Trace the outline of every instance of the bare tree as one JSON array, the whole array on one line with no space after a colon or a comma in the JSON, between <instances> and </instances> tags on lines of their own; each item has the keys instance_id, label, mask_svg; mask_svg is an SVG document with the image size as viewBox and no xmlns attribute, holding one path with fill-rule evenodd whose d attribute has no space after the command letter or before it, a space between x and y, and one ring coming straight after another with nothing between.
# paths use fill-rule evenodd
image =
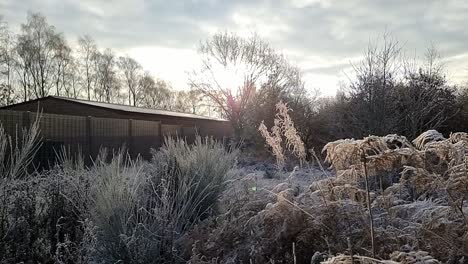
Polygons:
<instances>
[{"instance_id":1,"label":"bare tree","mask_svg":"<svg viewBox=\"0 0 468 264\"><path fill-rule=\"evenodd\" d=\"M21 24L21 33L18 37L18 54L21 58L22 64L25 67L21 67L23 71L27 71L31 82L28 86L34 90L32 91L36 98L47 96L52 85L53 85L54 65L54 58L56 55L56 44L59 38L59 34L57 34L54 27L48 24L46 18L39 13L29 13L26 24Z\"/></svg>"},{"instance_id":2,"label":"bare tree","mask_svg":"<svg viewBox=\"0 0 468 264\"><path fill-rule=\"evenodd\" d=\"M443 73L443 66L440 60L440 55L432 45L425 53L425 58L422 65L417 63L417 59L405 62L405 67L404 82L398 87L396 102L399 114L399 127L400 133L412 138L429 129L437 129L442 128L447 121L456 114L455 103L456 100L453 89L447 83Z\"/></svg>"},{"instance_id":3,"label":"bare tree","mask_svg":"<svg viewBox=\"0 0 468 264\"><path fill-rule=\"evenodd\" d=\"M184 112L188 113L192 112L192 110L193 104L190 91L186 91L180 90L182 91L172 90L171 93L169 104L169 110L180 112Z\"/></svg>"},{"instance_id":4,"label":"bare tree","mask_svg":"<svg viewBox=\"0 0 468 264\"><path fill-rule=\"evenodd\" d=\"M13 73L15 64L14 57L14 44L13 33L10 31L7 23L1 20L0 16L0 104L5 105L12 104L14 97L14 89L12 84L13 80Z\"/></svg>"},{"instance_id":5,"label":"bare tree","mask_svg":"<svg viewBox=\"0 0 468 264\"><path fill-rule=\"evenodd\" d=\"M66 87L65 78L65 74L72 60L71 49L66 42L66 41L62 35L58 35L54 44L55 48L54 63L55 75L54 75L56 91L56 95L59 96L61 95L60 91L64 91L70 88ZM66 93L68 97L68 92L66 92Z\"/></svg>"},{"instance_id":6,"label":"bare tree","mask_svg":"<svg viewBox=\"0 0 468 264\"><path fill-rule=\"evenodd\" d=\"M394 130L397 126L397 122L393 107L394 88L398 81L397 78L401 70L401 63L400 56L401 48L398 42L390 37L388 34L383 34L383 41L381 45L370 43L364 55L364 58L361 63L353 66L355 72L356 78L351 84L350 91L352 112L348 114L351 116L351 129L356 134L362 136L370 134L382 135Z\"/></svg>"},{"instance_id":7,"label":"bare tree","mask_svg":"<svg viewBox=\"0 0 468 264\"><path fill-rule=\"evenodd\" d=\"M265 42L255 35L246 39L230 33L218 33L199 46L199 53L201 57L201 65L199 69L192 72L189 79L192 88L200 91L211 98L218 105L222 111L224 116L232 123L236 136L241 137L243 133L246 122L246 114L248 110L248 106L257 90L269 87L291 87L299 84L290 82L296 78L290 78L291 73L297 69L289 65L282 55L278 54Z\"/></svg>"},{"instance_id":8,"label":"bare tree","mask_svg":"<svg viewBox=\"0 0 468 264\"><path fill-rule=\"evenodd\" d=\"M188 91L184 90L179 91L175 90L170 91L170 94L164 102L168 110L169 109L175 111L183 112L201 115L209 116L213 116L220 117L219 109L216 104L216 103L212 101L211 97L206 96L203 92L198 90L193 89Z\"/></svg>"},{"instance_id":9,"label":"bare tree","mask_svg":"<svg viewBox=\"0 0 468 264\"><path fill-rule=\"evenodd\" d=\"M94 40L88 35L80 36L78 40L79 47L80 65L84 74L83 80L85 89L87 94L87 99L91 101L91 93L93 89L93 83L95 86L96 74L96 68L97 64L96 62L97 46Z\"/></svg>"},{"instance_id":10,"label":"bare tree","mask_svg":"<svg viewBox=\"0 0 468 264\"><path fill-rule=\"evenodd\" d=\"M74 56L70 56L65 68L64 69L61 73L61 83L63 84L63 88L65 93L65 96L68 97L77 98L81 96L81 90L79 84L81 81L81 77L80 79L81 73L80 69L77 65L77 62Z\"/></svg>"},{"instance_id":11,"label":"bare tree","mask_svg":"<svg viewBox=\"0 0 468 264\"><path fill-rule=\"evenodd\" d=\"M205 111L204 111L207 106L209 100L205 100L208 99L203 93L203 92L199 90L195 90L193 89L184 93L186 93L186 101L189 107L189 112L193 113L194 114L204 114Z\"/></svg>"},{"instance_id":12,"label":"bare tree","mask_svg":"<svg viewBox=\"0 0 468 264\"><path fill-rule=\"evenodd\" d=\"M172 95L172 91L170 85L164 81L159 79L155 81L153 77L146 71L139 81L139 86L141 90L144 95L142 99L142 103L145 107L152 108L164 109L169 110L170 108L170 99Z\"/></svg>"},{"instance_id":13,"label":"bare tree","mask_svg":"<svg viewBox=\"0 0 468 264\"><path fill-rule=\"evenodd\" d=\"M127 56L123 57L119 57L118 65L123 74L123 78L126 85L128 89L128 101L129 105L137 106L138 98L140 94L139 87L140 89L139 82L140 77L141 79L141 74L142 66L135 60L127 55Z\"/></svg>"},{"instance_id":14,"label":"bare tree","mask_svg":"<svg viewBox=\"0 0 468 264\"><path fill-rule=\"evenodd\" d=\"M114 52L110 49L106 49L103 53L97 53L97 63L98 85L95 91L96 95L96 99L99 101L112 102L112 97L118 95L119 90L120 86L116 70L116 60Z\"/></svg>"},{"instance_id":15,"label":"bare tree","mask_svg":"<svg viewBox=\"0 0 468 264\"><path fill-rule=\"evenodd\" d=\"M23 100L24 102L31 98L33 84L31 75L29 70L32 60L31 53L27 52L28 46L26 43L17 43L15 50L15 54L18 56L15 56L15 65L14 69L17 74L19 82L22 86Z\"/></svg>"}]
</instances>

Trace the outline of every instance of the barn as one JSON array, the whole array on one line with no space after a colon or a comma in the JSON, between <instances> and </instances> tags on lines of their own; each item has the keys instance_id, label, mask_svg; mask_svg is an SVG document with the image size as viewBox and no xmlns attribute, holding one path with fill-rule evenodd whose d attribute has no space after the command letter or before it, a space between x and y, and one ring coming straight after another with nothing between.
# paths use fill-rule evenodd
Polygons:
<instances>
[{"instance_id":1,"label":"barn","mask_svg":"<svg viewBox=\"0 0 468 264\"><path fill-rule=\"evenodd\" d=\"M50 96L0 108L0 122L8 134L15 135L19 127L28 127L37 119L39 123L43 145L40 153L44 160L48 159L55 153L57 148L64 146L72 152L81 151L84 156L95 157L101 149L116 149L125 146L133 157L139 155L145 158L150 158L150 149L160 147L165 136L177 136L185 138L189 142L194 140L196 134L203 136L212 136L219 139L230 137L232 133L231 124L226 120L185 113L137 107L54 96Z\"/></svg>"}]
</instances>

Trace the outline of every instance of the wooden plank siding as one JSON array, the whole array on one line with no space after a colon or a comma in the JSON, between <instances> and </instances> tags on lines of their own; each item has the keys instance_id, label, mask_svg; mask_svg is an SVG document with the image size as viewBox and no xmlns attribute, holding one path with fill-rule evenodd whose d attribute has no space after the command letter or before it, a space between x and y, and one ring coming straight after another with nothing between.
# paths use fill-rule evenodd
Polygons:
<instances>
[{"instance_id":1,"label":"wooden plank siding","mask_svg":"<svg viewBox=\"0 0 468 264\"><path fill-rule=\"evenodd\" d=\"M83 104L51 97L41 99L0 108L0 122L8 134L13 135L23 127L28 127L36 118L36 112L41 112L40 125L42 141L45 146L39 154L43 156L39 159L43 163L50 160L50 156L64 146L72 153L81 151L85 157L95 158L100 148L105 148L112 150L125 147L133 157L139 155L146 159L151 157L150 149L161 146L164 136L179 136L184 138L189 142L193 142L196 133L202 136L212 136L219 139L231 137L232 131L230 123L225 121L197 118L139 113L135 113Z\"/></svg>"}]
</instances>

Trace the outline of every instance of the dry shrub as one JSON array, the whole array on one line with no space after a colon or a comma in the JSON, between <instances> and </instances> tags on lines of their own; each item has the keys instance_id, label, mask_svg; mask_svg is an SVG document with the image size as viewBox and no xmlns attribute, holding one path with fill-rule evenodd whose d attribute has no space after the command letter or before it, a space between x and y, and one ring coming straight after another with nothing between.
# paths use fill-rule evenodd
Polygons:
<instances>
[{"instance_id":1,"label":"dry shrub","mask_svg":"<svg viewBox=\"0 0 468 264\"><path fill-rule=\"evenodd\" d=\"M442 134L435 130L429 130L425 132L424 132L417 137L417 138L413 140L413 143L417 149L423 149L425 145L431 142L434 142L446 140Z\"/></svg>"},{"instance_id":2,"label":"dry shrub","mask_svg":"<svg viewBox=\"0 0 468 264\"><path fill-rule=\"evenodd\" d=\"M463 134L455 133L452 141L437 136L438 131L433 130L424 133L415 140L419 147L415 148L406 138L395 135L389 135L382 137L370 136L360 140L348 139L331 142L324 147L323 151L326 151L326 161L330 163L332 168L336 170L338 177L347 179L357 183L364 173L362 156L364 155L366 160L367 172L370 177L377 176L387 176L391 174L399 173L403 170L404 166L409 166L417 168L424 168L432 172L442 173L447 170L449 162L453 157L457 144L462 144L459 138L463 138ZM397 179L391 179L386 185L391 185ZM460 142L455 144L451 141L456 142Z\"/></svg>"},{"instance_id":3,"label":"dry shrub","mask_svg":"<svg viewBox=\"0 0 468 264\"><path fill-rule=\"evenodd\" d=\"M338 171L342 170L347 169L351 166L360 162L359 143L360 145L361 141L352 139L342 139L326 144L323 149L322 152L326 151L326 156L325 161L331 164L332 168Z\"/></svg>"},{"instance_id":4,"label":"dry shrub","mask_svg":"<svg viewBox=\"0 0 468 264\"><path fill-rule=\"evenodd\" d=\"M397 262L385 260L380 260L368 257L362 256L354 256L352 257L348 255L340 255L329 258L328 260L320 263L325 264L351 264L355 263L364 264L378 264L382 263L387 264L396 264Z\"/></svg>"},{"instance_id":5,"label":"dry shrub","mask_svg":"<svg viewBox=\"0 0 468 264\"><path fill-rule=\"evenodd\" d=\"M325 252L329 249L338 252L345 250L347 245L342 236L349 235L356 241L357 247L368 247L368 233L356 232L367 225L366 220L362 213L363 207L362 203L356 203L347 199L332 201L327 196L324 204L320 191L308 190L298 193L296 189L285 188L285 184L281 183L273 189L280 190L272 202L271 197L272 191L259 190L244 203L230 209L226 215L217 218L218 225L200 240L196 258L203 256L207 259L218 257L219 263L247 263L251 261L255 263L291 263L293 258L292 251L292 244L295 243L295 248L297 263L309 263L315 251ZM263 204L263 207L257 207L247 206L251 204ZM345 242L337 243L340 239Z\"/></svg>"},{"instance_id":6,"label":"dry shrub","mask_svg":"<svg viewBox=\"0 0 468 264\"><path fill-rule=\"evenodd\" d=\"M454 144L460 142L460 141L467 142L468 142L468 133L464 132L454 132L456 133L451 133L449 138L451 142L452 143Z\"/></svg>"},{"instance_id":7,"label":"dry shrub","mask_svg":"<svg viewBox=\"0 0 468 264\"><path fill-rule=\"evenodd\" d=\"M329 195L329 199L333 201L336 201L349 199L349 200L361 203L366 203L366 191L358 188L355 186L348 184L344 184L346 185L339 185L332 188Z\"/></svg>"},{"instance_id":8,"label":"dry shrub","mask_svg":"<svg viewBox=\"0 0 468 264\"><path fill-rule=\"evenodd\" d=\"M183 249L178 248L186 232L196 223L216 213L218 200L226 184L226 174L236 163L236 150L226 150L222 143L218 142L211 138L202 138L198 136L193 144L189 144L181 139L167 138L164 145L160 150L153 153L153 161L149 164L137 162L126 163L120 154L114 157L109 165L97 167L101 176L101 180L96 196L96 202L92 219L98 227L98 251L101 261L112 263L118 262L133 263L152 263L156 262L167 263L185 262Z\"/></svg>"},{"instance_id":9,"label":"dry shrub","mask_svg":"<svg viewBox=\"0 0 468 264\"><path fill-rule=\"evenodd\" d=\"M442 263L430 256L428 252L424 251L414 251L406 252L394 251L390 256L391 260L396 261L399 263L406 264L426 263L427 264L435 264Z\"/></svg>"},{"instance_id":10,"label":"dry shrub","mask_svg":"<svg viewBox=\"0 0 468 264\"><path fill-rule=\"evenodd\" d=\"M313 183L309 186L309 190L313 192L317 191L321 196L326 198L326 200L331 201L336 201L349 200L360 203L365 204L366 202L366 190L361 189L357 186L355 181L349 181L352 177L348 176L344 176L344 173L354 174L355 170L352 169L344 171L340 175L335 178L329 178L320 180ZM375 196L372 192L371 194L371 199Z\"/></svg>"},{"instance_id":11,"label":"dry shrub","mask_svg":"<svg viewBox=\"0 0 468 264\"><path fill-rule=\"evenodd\" d=\"M401 136L396 134L390 134L383 137L383 138L387 145L389 149L408 148L412 148L412 144L411 143L405 136Z\"/></svg>"},{"instance_id":12,"label":"dry shrub","mask_svg":"<svg viewBox=\"0 0 468 264\"><path fill-rule=\"evenodd\" d=\"M364 190L360 183L360 178L364 176L362 153L364 153L368 173L372 183L372 177L382 179L392 172L394 176L387 184L382 186L383 192L373 198L372 208L376 225L377 247L380 255L397 250L403 245L407 244L412 248L417 247L429 251L431 255L446 261L460 258L467 255L468 223L466 201L468 197L467 148L466 133L453 133L449 139L445 139L436 131L429 131L424 133L414 141L415 147L405 139L394 135L383 137L369 137L359 140L348 139L332 142L326 145L324 149L327 153L327 160L337 172L336 178L315 182L310 189L320 194L328 200L342 201L346 199L358 202L363 201Z\"/></svg>"},{"instance_id":13,"label":"dry shrub","mask_svg":"<svg viewBox=\"0 0 468 264\"><path fill-rule=\"evenodd\" d=\"M385 189L398 181L400 172L405 165L418 166L423 166L424 162L423 153L415 149L406 138L395 135L389 135L384 137L370 136L360 140L349 139L332 142L327 144L323 150L327 154L326 159L336 171L337 179L355 186L360 189L365 189L364 172L364 160L365 162L369 188L371 190L379 190L381 194ZM348 197L353 197L356 192L349 188L346 188L349 190Z\"/></svg>"},{"instance_id":14,"label":"dry shrub","mask_svg":"<svg viewBox=\"0 0 468 264\"><path fill-rule=\"evenodd\" d=\"M396 251L390 254L390 260L380 260L368 257L363 256L359 256L339 255L320 263L325 264L350 264L354 263L365 264L395 264L399 263L404 264L418 264L422 263L429 264L437 264L442 263L430 256L428 252L424 251L416 251L404 252Z\"/></svg>"},{"instance_id":15,"label":"dry shrub","mask_svg":"<svg viewBox=\"0 0 468 264\"><path fill-rule=\"evenodd\" d=\"M294 156L298 158L301 164L305 160L306 156L305 147L303 142L299 135L289 114L288 113L290 110L286 103L280 102L276 104L277 112L274 121L274 125L269 133L268 129L262 121L259 127L259 130L261 134L265 139L268 146L271 147L273 154L276 159L278 169L282 170L285 163L285 149L289 150Z\"/></svg>"},{"instance_id":16,"label":"dry shrub","mask_svg":"<svg viewBox=\"0 0 468 264\"><path fill-rule=\"evenodd\" d=\"M375 175L382 172L388 171L393 171L404 166L413 166L420 167L424 166L424 160L423 153L417 151L413 148L401 148L397 149L393 149L387 150L377 155L371 156L368 157L369 169L369 175Z\"/></svg>"},{"instance_id":17,"label":"dry shrub","mask_svg":"<svg viewBox=\"0 0 468 264\"><path fill-rule=\"evenodd\" d=\"M345 169L352 165L360 163L361 159L361 154L363 153L367 156L375 156L391 150L396 150L404 148L410 148L412 147L406 139L406 138L395 135L389 135L384 137L370 136L360 140L348 139L334 141L325 145L322 151L327 153L326 157L326 161L330 163L334 169L338 170Z\"/></svg>"},{"instance_id":18,"label":"dry shrub","mask_svg":"<svg viewBox=\"0 0 468 264\"><path fill-rule=\"evenodd\" d=\"M288 149L301 161L305 160L306 154L304 144L298 133L290 116L288 113L290 110L286 103L279 102L276 106L277 113L275 120L278 120L278 125L281 129L281 131L286 139L286 148Z\"/></svg>"},{"instance_id":19,"label":"dry shrub","mask_svg":"<svg viewBox=\"0 0 468 264\"><path fill-rule=\"evenodd\" d=\"M405 166L401 174L402 176L400 182L405 185L410 187L412 191L412 198L417 199L423 196L427 197L435 194L433 192L437 190L437 182L440 175L435 174L429 172L423 168L417 168L409 166Z\"/></svg>"},{"instance_id":20,"label":"dry shrub","mask_svg":"<svg viewBox=\"0 0 468 264\"><path fill-rule=\"evenodd\" d=\"M204 236L199 232L199 242L195 259L211 260L217 258L219 263L294 263L317 263L312 257L343 253L323 263L352 263L347 240L351 240L355 263L440 263L435 258L445 262L455 263L468 257L468 228L464 220L467 209L465 204L468 192L466 188L466 148L463 134L452 134L452 140L445 140L430 132L420 137L420 150L412 145L406 138L393 135L382 137L371 136L359 140L347 139L329 143L324 149L327 153L327 160L336 171L336 176L317 180L304 190L291 189L291 182L280 183L269 191L258 190L253 193L244 192L244 203L231 203L226 213L216 219L216 224L212 224ZM371 186L377 190L370 195L375 237L376 258L363 257L371 254L370 218L366 216L369 209L366 205L367 194L362 184L363 166L362 152L364 155ZM379 181L384 183L377 188Z\"/></svg>"}]
</instances>

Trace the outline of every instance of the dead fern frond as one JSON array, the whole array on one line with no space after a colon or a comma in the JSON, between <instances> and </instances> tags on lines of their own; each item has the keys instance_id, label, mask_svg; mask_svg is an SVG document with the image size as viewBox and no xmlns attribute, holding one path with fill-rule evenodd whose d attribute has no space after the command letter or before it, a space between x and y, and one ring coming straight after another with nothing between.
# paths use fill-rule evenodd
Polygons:
<instances>
[{"instance_id":1,"label":"dead fern frond","mask_svg":"<svg viewBox=\"0 0 468 264\"><path fill-rule=\"evenodd\" d=\"M445 140L445 139L442 134L435 130L429 130L425 132L424 132L417 137L417 138L413 140L413 144L419 149L423 149L426 144L430 142L442 141Z\"/></svg>"},{"instance_id":2,"label":"dead fern frond","mask_svg":"<svg viewBox=\"0 0 468 264\"><path fill-rule=\"evenodd\" d=\"M330 198L329 199L333 201L334 200L343 200L348 199L358 203L365 204L366 202L366 191L358 188L355 186L348 184L344 184L346 185L339 185L332 188L330 194L329 193Z\"/></svg>"},{"instance_id":3,"label":"dead fern frond","mask_svg":"<svg viewBox=\"0 0 468 264\"><path fill-rule=\"evenodd\" d=\"M387 264L396 264L399 262L396 262L388 260L379 260L374 258L363 256L353 256L343 255L340 255L329 258L328 260L320 263L325 264L354 264L352 263L361 264L382 264L380 263Z\"/></svg>"},{"instance_id":4,"label":"dead fern frond","mask_svg":"<svg viewBox=\"0 0 468 264\"><path fill-rule=\"evenodd\" d=\"M326 152L326 157L325 161L331 164L331 167L336 170L343 170L347 169L352 165L360 163L359 148L360 140L348 139L342 139L326 144L321 152Z\"/></svg>"},{"instance_id":5,"label":"dead fern frond","mask_svg":"<svg viewBox=\"0 0 468 264\"><path fill-rule=\"evenodd\" d=\"M424 251L414 251L406 252L394 251L390 256L391 260L396 261L399 263L411 264L422 263L432 264L436 264L440 263L439 261L430 256L428 252Z\"/></svg>"},{"instance_id":6,"label":"dead fern frond","mask_svg":"<svg viewBox=\"0 0 468 264\"><path fill-rule=\"evenodd\" d=\"M451 133L449 139L453 144L457 143L461 141L466 142L468 142L468 133L464 132L454 132L456 133Z\"/></svg>"},{"instance_id":7,"label":"dead fern frond","mask_svg":"<svg viewBox=\"0 0 468 264\"><path fill-rule=\"evenodd\" d=\"M438 175L433 173L429 172L423 168L417 168L409 166L405 166L401 174L401 178L400 182L407 185L414 189L417 196L419 196L432 191L436 190L437 188Z\"/></svg>"},{"instance_id":8,"label":"dead fern frond","mask_svg":"<svg viewBox=\"0 0 468 264\"><path fill-rule=\"evenodd\" d=\"M391 149L406 148L413 148L413 146L405 136L401 136L396 134L390 134L383 137L384 140L387 145L387 147Z\"/></svg>"}]
</instances>

